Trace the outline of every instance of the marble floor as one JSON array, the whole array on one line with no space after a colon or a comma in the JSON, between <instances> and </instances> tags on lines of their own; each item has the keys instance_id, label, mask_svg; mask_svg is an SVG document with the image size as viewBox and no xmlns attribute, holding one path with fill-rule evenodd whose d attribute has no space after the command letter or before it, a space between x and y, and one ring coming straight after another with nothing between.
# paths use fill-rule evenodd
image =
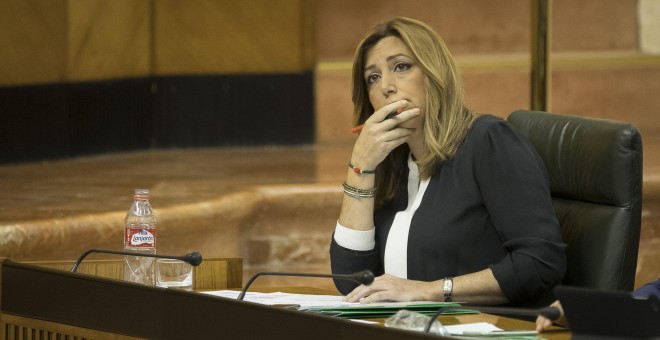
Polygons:
<instances>
[{"instance_id":1,"label":"marble floor","mask_svg":"<svg viewBox=\"0 0 660 340\"><path fill-rule=\"evenodd\" d=\"M0 256L16 260L73 260L86 249L95 247L121 249L123 216L131 203L132 189L149 188L152 195L151 202L159 218L159 252L177 254L182 251L201 250L205 256L240 256L244 258L245 280L258 270L329 272L328 255L329 237L333 230L341 199L341 183L351 151L351 144L293 147L225 148L157 150L91 156L55 161L0 166ZM638 283L660 277L660 222L660 137L644 137L644 218L637 279ZM303 285L330 288L333 284L326 279L261 278L254 285Z\"/></svg>"}]
</instances>

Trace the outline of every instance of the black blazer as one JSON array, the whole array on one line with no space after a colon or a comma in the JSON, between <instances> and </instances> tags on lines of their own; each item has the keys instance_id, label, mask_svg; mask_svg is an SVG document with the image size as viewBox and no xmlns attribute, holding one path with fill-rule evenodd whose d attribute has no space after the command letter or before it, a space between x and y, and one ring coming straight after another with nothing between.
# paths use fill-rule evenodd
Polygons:
<instances>
[{"instance_id":1,"label":"black blazer","mask_svg":"<svg viewBox=\"0 0 660 340\"><path fill-rule=\"evenodd\" d=\"M432 177L420 205L411 222L407 249L408 279L426 281L436 280L449 276L458 276L490 268L504 293L513 305L545 305L554 299L550 289L562 280L566 266L565 245L561 240L560 228L552 205L547 174L543 163L530 143L504 120L491 115L485 115L477 119L453 159L444 163ZM360 252L341 247L332 239L330 254L333 273L350 273L370 268L377 276L383 274L384 247L395 214L407 207L407 181L403 181L397 197L389 204L375 211L376 246L372 251ZM338 281L334 282L341 293L346 294L356 287L354 283Z\"/></svg>"}]
</instances>

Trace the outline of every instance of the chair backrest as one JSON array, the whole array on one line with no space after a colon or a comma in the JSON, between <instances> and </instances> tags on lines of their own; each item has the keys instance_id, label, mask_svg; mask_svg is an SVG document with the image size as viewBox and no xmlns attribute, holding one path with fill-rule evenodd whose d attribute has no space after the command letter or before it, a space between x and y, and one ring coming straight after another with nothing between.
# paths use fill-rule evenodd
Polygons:
<instances>
[{"instance_id":1,"label":"chair backrest","mask_svg":"<svg viewBox=\"0 0 660 340\"><path fill-rule=\"evenodd\" d=\"M544 162L549 174L553 202L562 230L563 241L568 245L567 252L568 265L563 284L607 290L632 290L634 286L641 224L642 184L642 145L640 133L633 125L616 121L541 112L520 110L513 112L507 120L529 139Z\"/></svg>"}]
</instances>

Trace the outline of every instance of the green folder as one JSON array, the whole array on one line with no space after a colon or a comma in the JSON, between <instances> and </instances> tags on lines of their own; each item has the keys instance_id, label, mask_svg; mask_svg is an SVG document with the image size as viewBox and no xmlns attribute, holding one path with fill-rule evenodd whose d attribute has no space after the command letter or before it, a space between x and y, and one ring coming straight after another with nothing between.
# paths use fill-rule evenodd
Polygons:
<instances>
[{"instance_id":1,"label":"green folder","mask_svg":"<svg viewBox=\"0 0 660 340\"><path fill-rule=\"evenodd\" d=\"M460 308L461 304L450 302L438 302L436 303L421 303L399 304L382 304L384 305L373 304L357 306L344 306L322 307L313 307L306 309L306 311L349 318L385 318L390 316L402 309L409 310L431 316L436 313L439 308L446 307L453 307ZM442 314L445 315L468 314L475 314L480 312L475 310L463 309L453 309Z\"/></svg>"}]
</instances>

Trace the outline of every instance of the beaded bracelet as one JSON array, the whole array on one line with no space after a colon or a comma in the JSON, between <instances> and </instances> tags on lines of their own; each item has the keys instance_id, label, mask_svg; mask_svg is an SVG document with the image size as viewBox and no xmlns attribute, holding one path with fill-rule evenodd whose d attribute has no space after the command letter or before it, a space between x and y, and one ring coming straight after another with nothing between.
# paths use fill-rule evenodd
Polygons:
<instances>
[{"instance_id":1,"label":"beaded bracelet","mask_svg":"<svg viewBox=\"0 0 660 340\"><path fill-rule=\"evenodd\" d=\"M376 170L363 170L358 167L354 166L350 161L348 164L348 167L358 174L375 174L376 172Z\"/></svg>"},{"instance_id":2,"label":"beaded bracelet","mask_svg":"<svg viewBox=\"0 0 660 340\"><path fill-rule=\"evenodd\" d=\"M353 187L349 185L345 182L342 183L344 189L344 193L353 198L369 198L374 197L376 192L376 188L368 189L361 189Z\"/></svg>"}]
</instances>

